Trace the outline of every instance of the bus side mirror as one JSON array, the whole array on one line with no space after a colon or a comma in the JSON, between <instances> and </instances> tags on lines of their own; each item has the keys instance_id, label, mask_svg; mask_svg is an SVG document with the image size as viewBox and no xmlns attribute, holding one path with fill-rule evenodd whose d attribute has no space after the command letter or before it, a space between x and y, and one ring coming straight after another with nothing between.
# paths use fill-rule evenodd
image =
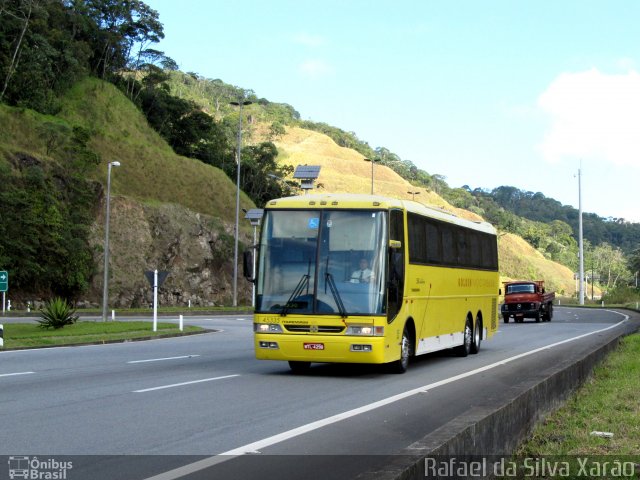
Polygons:
<instances>
[{"instance_id":1,"label":"bus side mirror","mask_svg":"<svg viewBox=\"0 0 640 480\"><path fill-rule=\"evenodd\" d=\"M243 272L244 276L247 280L251 282L255 282L254 274L254 270L253 251L251 250L246 250L243 254Z\"/></svg>"}]
</instances>

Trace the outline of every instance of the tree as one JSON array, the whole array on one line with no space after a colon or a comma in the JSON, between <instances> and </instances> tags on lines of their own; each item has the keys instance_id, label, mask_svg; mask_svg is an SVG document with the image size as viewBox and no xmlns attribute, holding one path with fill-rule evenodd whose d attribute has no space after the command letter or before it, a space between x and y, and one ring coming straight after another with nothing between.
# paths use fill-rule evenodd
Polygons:
<instances>
[{"instance_id":1,"label":"tree","mask_svg":"<svg viewBox=\"0 0 640 480\"><path fill-rule=\"evenodd\" d=\"M640 247L639 247L634 250L630 256L629 260L629 264L631 271L634 275L636 275L640 276Z\"/></svg>"},{"instance_id":2,"label":"tree","mask_svg":"<svg viewBox=\"0 0 640 480\"><path fill-rule=\"evenodd\" d=\"M599 274L600 282L604 289L607 290L615 288L619 280L630 275L627 266L626 260L623 253L620 249L612 247L609 243L604 243L595 247L593 251L593 256L594 270Z\"/></svg>"},{"instance_id":3,"label":"tree","mask_svg":"<svg viewBox=\"0 0 640 480\"><path fill-rule=\"evenodd\" d=\"M34 6L38 6L36 0L20 0L14 14L10 9L3 9L4 14L15 19L19 19L22 24L17 37L9 65L6 73L2 90L0 92L0 101L3 99L11 78L15 72L18 61L19 52L23 44L24 37L29 25Z\"/></svg>"},{"instance_id":4,"label":"tree","mask_svg":"<svg viewBox=\"0 0 640 480\"><path fill-rule=\"evenodd\" d=\"M91 62L93 72L105 79L110 75L126 67L131 55L134 45L139 44L139 50L133 63L138 63L142 51L146 49L149 43L156 43L164 37L163 27L159 20L158 12L152 9L139 0L85 0L88 15L98 28L98 32L92 43L93 56Z\"/></svg>"},{"instance_id":5,"label":"tree","mask_svg":"<svg viewBox=\"0 0 640 480\"><path fill-rule=\"evenodd\" d=\"M278 152L274 144L270 142L263 142L257 145L242 148L241 183L241 189L259 206L263 206L270 199L291 195L294 187L281 179L289 175L294 171L293 166L279 166L276 160ZM234 161L231 171L227 172L229 176L235 178L237 166Z\"/></svg>"}]
</instances>

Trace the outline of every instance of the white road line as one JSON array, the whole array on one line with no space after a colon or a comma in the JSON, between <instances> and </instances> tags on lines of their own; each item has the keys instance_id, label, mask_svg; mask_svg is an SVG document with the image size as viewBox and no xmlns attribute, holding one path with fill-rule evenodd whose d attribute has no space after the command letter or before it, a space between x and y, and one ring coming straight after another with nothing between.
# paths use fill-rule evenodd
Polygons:
<instances>
[{"instance_id":1,"label":"white road line","mask_svg":"<svg viewBox=\"0 0 640 480\"><path fill-rule=\"evenodd\" d=\"M564 340L520 354L480 368L398 394L345 412L298 427L290 430L222 453L146 479L147 480L174 480L186 475L202 470L245 454L257 453L262 449L352 417L396 402L412 396L492 369L509 363L521 358L596 334L615 328L626 322L630 316L611 311L625 317L623 321L605 328Z\"/></svg>"},{"instance_id":2,"label":"white road line","mask_svg":"<svg viewBox=\"0 0 640 480\"><path fill-rule=\"evenodd\" d=\"M198 357L201 355L183 355L185 356L180 356L161 358L151 359L128 361L127 364L132 364L143 363L161 361L178 359L191 358Z\"/></svg>"},{"instance_id":3,"label":"white road line","mask_svg":"<svg viewBox=\"0 0 640 480\"><path fill-rule=\"evenodd\" d=\"M161 386L150 388L133 391L132 393L141 393L158 390L188 385L219 380L236 377L241 376L238 374L231 375L223 376L185 382L174 384Z\"/></svg>"},{"instance_id":4,"label":"white road line","mask_svg":"<svg viewBox=\"0 0 640 480\"><path fill-rule=\"evenodd\" d=\"M14 373L0 374L0 377L4 377L15 376L24 375L33 374L36 372L30 371L28 372L18 372Z\"/></svg>"}]
</instances>

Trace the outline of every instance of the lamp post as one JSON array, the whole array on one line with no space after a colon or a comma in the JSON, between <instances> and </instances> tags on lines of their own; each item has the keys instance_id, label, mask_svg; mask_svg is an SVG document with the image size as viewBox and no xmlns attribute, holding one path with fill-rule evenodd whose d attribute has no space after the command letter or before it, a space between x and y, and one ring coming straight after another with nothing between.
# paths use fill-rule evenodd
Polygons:
<instances>
[{"instance_id":1,"label":"lamp post","mask_svg":"<svg viewBox=\"0 0 640 480\"><path fill-rule=\"evenodd\" d=\"M407 193L412 195L412 200L416 201L415 200L415 195L420 194L420 191L408 191Z\"/></svg>"},{"instance_id":2,"label":"lamp post","mask_svg":"<svg viewBox=\"0 0 640 480\"><path fill-rule=\"evenodd\" d=\"M371 195L375 194L374 193L374 163L380 161L380 159L374 159L364 158L364 161L371 162Z\"/></svg>"},{"instance_id":3,"label":"lamp post","mask_svg":"<svg viewBox=\"0 0 640 480\"><path fill-rule=\"evenodd\" d=\"M241 156L242 128L242 107L253 103L239 98L237 102L230 102L230 105L239 106L239 121L237 145L237 178L236 199L235 222L234 253L233 280L233 306L237 307L238 255L239 223L240 197L240 188Z\"/></svg>"},{"instance_id":4,"label":"lamp post","mask_svg":"<svg viewBox=\"0 0 640 480\"><path fill-rule=\"evenodd\" d=\"M111 168L120 166L120 162L114 161L108 164L107 184L106 207L105 230L104 253L104 269L103 292L103 299L102 320L106 322L107 318L108 290L108 278L109 256L109 234L110 212L110 198L111 176Z\"/></svg>"}]
</instances>

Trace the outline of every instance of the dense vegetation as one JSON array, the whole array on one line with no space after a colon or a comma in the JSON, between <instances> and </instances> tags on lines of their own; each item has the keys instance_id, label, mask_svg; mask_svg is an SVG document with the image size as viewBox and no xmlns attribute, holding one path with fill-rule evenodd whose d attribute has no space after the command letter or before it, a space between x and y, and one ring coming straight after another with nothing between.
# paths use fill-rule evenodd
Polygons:
<instances>
[{"instance_id":1,"label":"dense vegetation","mask_svg":"<svg viewBox=\"0 0 640 480\"><path fill-rule=\"evenodd\" d=\"M89 229L95 218L96 197L100 196L103 187L85 178L86 169L94 168L98 157L86 147L87 133L80 127L67 132L63 124L43 123L41 134L48 138L47 147L62 162L58 163L43 162L30 154L17 152L0 157L0 203L2 207L2 221L0 225L0 265L11 271L11 281L14 288L35 292L45 291L68 297L85 290L94 271L93 256L88 241ZM62 161L65 157L72 160Z\"/></svg>"}]
</instances>

